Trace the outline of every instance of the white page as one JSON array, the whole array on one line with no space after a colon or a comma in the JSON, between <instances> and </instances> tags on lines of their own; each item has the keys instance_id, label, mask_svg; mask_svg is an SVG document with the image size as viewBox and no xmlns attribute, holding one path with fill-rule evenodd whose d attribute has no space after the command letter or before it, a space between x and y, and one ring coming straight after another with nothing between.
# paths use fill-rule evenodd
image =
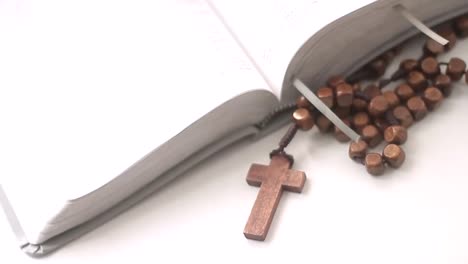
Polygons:
<instances>
[{"instance_id":1,"label":"white page","mask_svg":"<svg viewBox=\"0 0 468 264\"><path fill-rule=\"evenodd\" d=\"M0 45L0 108L2 127L0 134L0 177L12 199L19 218L41 225L58 208L57 201L78 197L109 181L141 158L217 106L244 91L269 88L204 1L113 1L88 1L21 1L12 6L7 17L2 11L2 20L8 21L12 27L2 27L2 39Z\"/></svg>"},{"instance_id":2,"label":"white page","mask_svg":"<svg viewBox=\"0 0 468 264\"><path fill-rule=\"evenodd\" d=\"M220 12L236 35L244 45L260 68L264 71L273 86L274 91L279 97L284 76L288 65L295 53L312 35L332 21L374 1L371 0L348 1L332 0L300 0L284 1L278 0L240 1L218 0L209 0Z\"/></svg>"}]
</instances>

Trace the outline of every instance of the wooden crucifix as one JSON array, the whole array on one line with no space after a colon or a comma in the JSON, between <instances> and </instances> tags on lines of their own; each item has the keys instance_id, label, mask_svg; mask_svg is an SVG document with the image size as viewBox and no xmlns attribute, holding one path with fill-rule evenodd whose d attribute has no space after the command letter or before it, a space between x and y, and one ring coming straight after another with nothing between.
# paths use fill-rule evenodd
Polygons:
<instances>
[{"instance_id":1,"label":"wooden crucifix","mask_svg":"<svg viewBox=\"0 0 468 264\"><path fill-rule=\"evenodd\" d=\"M244 234L246 238L255 240L264 241L266 237L275 212L282 194L283 190L301 193L306 180L306 173L290 169L292 165L293 161L292 157L284 153L279 153L272 155L270 165L266 166L257 164L253 164L250 168L247 177L247 184L254 186L260 186L260 190L244 230Z\"/></svg>"}]
</instances>

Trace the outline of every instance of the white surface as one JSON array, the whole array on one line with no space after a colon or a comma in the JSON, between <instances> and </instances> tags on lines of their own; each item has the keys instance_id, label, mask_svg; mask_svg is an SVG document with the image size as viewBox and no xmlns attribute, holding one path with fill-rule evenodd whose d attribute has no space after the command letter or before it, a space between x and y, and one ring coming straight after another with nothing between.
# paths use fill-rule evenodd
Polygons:
<instances>
[{"instance_id":1,"label":"white surface","mask_svg":"<svg viewBox=\"0 0 468 264\"><path fill-rule=\"evenodd\" d=\"M107 183L152 151L213 109L241 93L256 89L270 89L212 11L204 1L171 0L159 1L58 1L50 0L38 2L23 0L11 6L8 1L0 1L0 9L9 11L0 13L1 18L12 25L0 28L0 56L0 108L2 128L0 139L0 180L12 196L13 205L31 241L39 241L38 232L43 230L46 223L65 206L67 200L80 197ZM26 197L34 197L34 203Z\"/></svg>"},{"instance_id":2,"label":"white surface","mask_svg":"<svg viewBox=\"0 0 468 264\"><path fill-rule=\"evenodd\" d=\"M127 263L139 258L138 263L213 262L224 261L232 263L246 262L253 263L258 260L279 262L289 260L318 263L468 263L468 205L468 179L466 169L468 138L466 134L468 126L468 87L462 84L440 109L410 129L408 142L404 146L408 159L401 169L396 171L388 170L385 176L378 178L370 177L361 166L354 163L347 157L347 144L337 143L330 135L324 136L316 131L301 133L288 150L296 156L295 168L306 171L308 178L303 194L284 193L267 239L264 243L246 240L242 232L259 188L247 186L245 176L251 162L268 163L267 155L285 129L255 143L245 142L223 152L180 178L163 190L111 222L76 241L45 259L33 260L23 254L16 246L16 242L3 217L0 217L0 263Z\"/></svg>"},{"instance_id":3,"label":"white surface","mask_svg":"<svg viewBox=\"0 0 468 264\"><path fill-rule=\"evenodd\" d=\"M351 1L333 0L291 0L287 1L281 0L232 1L228 0L210 0L223 15L233 31L268 78L276 94L281 94L283 78L287 68L293 56L306 40L329 23L355 10L375 1L373 0L355 0Z\"/></svg>"},{"instance_id":4,"label":"white surface","mask_svg":"<svg viewBox=\"0 0 468 264\"><path fill-rule=\"evenodd\" d=\"M53 190L68 198L78 197L104 184L214 108L243 92L255 89L269 88L204 1L105 1L36 1L22 0L13 11L18 15L12 19L14 32L1 41L0 84L3 88L0 103L2 126L10 128L2 131L0 156L2 180L16 182L31 181L31 175L43 175L35 182L34 190L41 184L45 188L54 183L62 190ZM188 106L192 106L188 111L177 111ZM25 159L30 166L22 166ZM172 124L162 129L161 124ZM175 110L178 115L169 114Z\"/></svg>"}]
</instances>

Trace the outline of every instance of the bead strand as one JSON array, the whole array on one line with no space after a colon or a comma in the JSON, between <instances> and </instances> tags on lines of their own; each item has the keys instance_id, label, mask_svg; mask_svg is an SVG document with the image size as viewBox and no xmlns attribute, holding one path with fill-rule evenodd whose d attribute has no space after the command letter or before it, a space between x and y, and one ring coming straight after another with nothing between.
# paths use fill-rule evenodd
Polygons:
<instances>
[{"instance_id":1,"label":"bead strand","mask_svg":"<svg viewBox=\"0 0 468 264\"><path fill-rule=\"evenodd\" d=\"M465 82L468 83L467 65L462 59L453 57L447 63L438 61L437 56L452 49L456 43L458 37L468 37L468 15L463 15L450 22L436 27L435 31L450 41L449 45L443 46L429 38L423 45L423 54L420 59L406 59L400 62L398 69L387 79L382 78L388 66L395 56L401 50L401 46L390 50L373 60L367 65L348 78L337 75L330 77L324 86L316 90L317 97L339 117L362 136L358 141L350 142L348 154L351 159L365 166L368 173L376 176L384 174L385 167L398 168L405 162L406 154L401 146L407 141L408 135L407 129L416 121L422 120L432 111L436 110L441 104L452 92L452 82L459 81L465 76ZM315 124L321 133L328 133L332 130L336 139L341 142L349 142L350 139L324 116L314 109L308 100L301 96L297 100L297 108L293 115L294 125L286 134L282 141L288 139L286 144L280 143L280 147L276 151L283 151L292 139L297 130L309 131ZM384 140L385 144L382 153L369 152L369 150L379 145ZM404 80L392 90L381 90L398 80ZM371 84L362 89L360 83L365 80L376 80L376 84Z\"/></svg>"}]
</instances>

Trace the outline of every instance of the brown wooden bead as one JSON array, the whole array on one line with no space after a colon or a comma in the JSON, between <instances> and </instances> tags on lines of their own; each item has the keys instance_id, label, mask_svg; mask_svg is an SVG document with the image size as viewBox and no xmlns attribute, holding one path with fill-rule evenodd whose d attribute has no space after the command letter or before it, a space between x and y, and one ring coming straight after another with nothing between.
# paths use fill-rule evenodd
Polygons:
<instances>
[{"instance_id":1,"label":"brown wooden bead","mask_svg":"<svg viewBox=\"0 0 468 264\"><path fill-rule=\"evenodd\" d=\"M386 128L390 126L390 125L386 119L387 118L381 117L377 117L379 118L374 118L373 123L379 130L380 131L385 131Z\"/></svg>"},{"instance_id":2,"label":"brown wooden bead","mask_svg":"<svg viewBox=\"0 0 468 264\"><path fill-rule=\"evenodd\" d=\"M419 96L414 96L407 101L407 106L416 121L422 120L427 114L428 111L425 103L423 99Z\"/></svg>"},{"instance_id":3,"label":"brown wooden bead","mask_svg":"<svg viewBox=\"0 0 468 264\"><path fill-rule=\"evenodd\" d=\"M384 96L380 95L375 97L369 102L368 109L369 114L373 116L380 116L384 114L389 108L389 104L385 98Z\"/></svg>"},{"instance_id":4,"label":"brown wooden bead","mask_svg":"<svg viewBox=\"0 0 468 264\"><path fill-rule=\"evenodd\" d=\"M370 69L372 73L372 77L375 78L381 77L385 72L386 69L388 65L385 60L381 59L376 59L368 64L368 68Z\"/></svg>"},{"instance_id":5,"label":"brown wooden bead","mask_svg":"<svg viewBox=\"0 0 468 264\"><path fill-rule=\"evenodd\" d=\"M455 81L459 81L462 77L466 70L467 65L466 64L462 59L458 58L451 58L446 69L446 73L449 77L450 75L451 80Z\"/></svg>"},{"instance_id":6,"label":"brown wooden bead","mask_svg":"<svg viewBox=\"0 0 468 264\"><path fill-rule=\"evenodd\" d=\"M299 127L302 130L310 130L314 125L314 120L309 110L305 108L299 108L293 112L293 118L295 122Z\"/></svg>"},{"instance_id":7,"label":"brown wooden bead","mask_svg":"<svg viewBox=\"0 0 468 264\"><path fill-rule=\"evenodd\" d=\"M445 49L443 45L434 40L429 38L426 42L424 46L424 50L425 54L427 54L431 56L436 56L444 52Z\"/></svg>"},{"instance_id":8,"label":"brown wooden bead","mask_svg":"<svg viewBox=\"0 0 468 264\"><path fill-rule=\"evenodd\" d=\"M440 69L438 61L433 57L425 57L421 62L421 70L425 75L428 78L433 78L439 74L440 74Z\"/></svg>"},{"instance_id":9,"label":"brown wooden bead","mask_svg":"<svg viewBox=\"0 0 468 264\"><path fill-rule=\"evenodd\" d=\"M350 139L347 135L342 132L338 127L334 126L334 135L336 139L340 142L348 142ZM343 122L348 126L350 126L350 121L346 119L344 119Z\"/></svg>"},{"instance_id":10,"label":"brown wooden bead","mask_svg":"<svg viewBox=\"0 0 468 264\"><path fill-rule=\"evenodd\" d=\"M353 127L360 133L363 128L367 125L370 124L370 120L371 122L369 115L365 112L358 112L353 116L352 123Z\"/></svg>"},{"instance_id":11,"label":"brown wooden bead","mask_svg":"<svg viewBox=\"0 0 468 264\"><path fill-rule=\"evenodd\" d=\"M393 108L400 104L400 100L396 93L393 91L384 91L382 95L384 96L387 101L390 108Z\"/></svg>"},{"instance_id":12,"label":"brown wooden bead","mask_svg":"<svg viewBox=\"0 0 468 264\"><path fill-rule=\"evenodd\" d=\"M365 100L358 98L354 98L353 101L352 106L352 110L355 112L367 111L368 104Z\"/></svg>"},{"instance_id":13,"label":"brown wooden bead","mask_svg":"<svg viewBox=\"0 0 468 264\"><path fill-rule=\"evenodd\" d=\"M339 85L346 82L343 76L339 75L336 75L331 77L327 80L327 84L330 88L335 89Z\"/></svg>"},{"instance_id":14,"label":"brown wooden bead","mask_svg":"<svg viewBox=\"0 0 468 264\"><path fill-rule=\"evenodd\" d=\"M340 83L336 88L336 101L338 106L343 107L347 107L351 106L353 99L354 91L352 86L346 83Z\"/></svg>"},{"instance_id":15,"label":"brown wooden bead","mask_svg":"<svg viewBox=\"0 0 468 264\"><path fill-rule=\"evenodd\" d=\"M407 74L412 71L413 71L417 70L419 66L419 62L417 60L413 59L404 59L400 64L399 68L405 72Z\"/></svg>"},{"instance_id":16,"label":"brown wooden bead","mask_svg":"<svg viewBox=\"0 0 468 264\"><path fill-rule=\"evenodd\" d=\"M405 127L398 125L394 125L385 129L384 134L384 138L387 143L395 144L399 145L405 143L407 139L407 130Z\"/></svg>"},{"instance_id":17,"label":"brown wooden bead","mask_svg":"<svg viewBox=\"0 0 468 264\"><path fill-rule=\"evenodd\" d=\"M429 110L433 110L439 107L442 102L443 98L443 94L442 93L438 88L434 87L430 87L425 90L423 95L423 99L426 104L426 105Z\"/></svg>"},{"instance_id":18,"label":"brown wooden bead","mask_svg":"<svg viewBox=\"0 0 468 264\"><path fill-rule=\"evenodd\" d=\"M411 88L408 84L404 83L396 87L395 92L399 98L403 101L406 101L415 95L413 88Z\"/></svg>"},{"instance_id":19,"label":"brown wooden bead","mask_svg":"<svg viewBox=\"0 0 468 264\"><path fill-rule=\"evenodd\" d=\"M405 153L402 148L395 144L389 144L384 148L383 153L383 158L387 163L390 167L397 168L399 168L404 162L406 157Z\"/></svg>"},{"instance_id":20,"label":"brown wooden bead","mask_svg":"<svg viewBox=\"0 0 468 264\"><path fill-rule=\"evenodd\" d=\"M409 73L406 80L409 86L415 90L416 92L421 91L423 91L426 87L427 89L428 84L427 80L423 73L422 73L418 71L413 71Z\"/></svg>"},{"instance_id":21,"label":"brown wooden bead","mask_svg":"<svg viewBox=\"0 0 468 264\"><path fill-rule=\"evenodd\" d=\"M382 94L381 89L376 85L373 84L369 85L365 88L364 93L369 99L371 99L377 96Z\"/></svg>"},{"instance_id":22,"label":"brown wooden bead","mask_svg":"<svg viewBox=\"0 0 468 264\"><path fill-rule=\"evenodd\" d=\"M333 124L331 122L328 118L321 114L317 117L316 122L316 124L320 132L325 133L329 132L331 129Z\"/></svg>"},{"instance_id":23,"label":"brown wooden bead","mask_svg":"<svg viewBox=\"0 0 468 264\"><path fill-rule=\"evenodd\" d=\"M445 50L447 51L451 49L456 45L457 41L457 37L453 28L451 24L449 23L444 23L446 24L439 25L436 30L437 33L441 36L449 41L444 47Z\"/></svg>"},{"instance_id":24,"label":"brown wooden bead","mask_svg":"<svg viewBox=\"0 0 468 264\"><path fill-rule=\"evenodd\" d=\"M389 125L398 125L401 123L394 117L393 113L394 112L390 110L385 113L384 117L386 121Z\"/></svg>"},{"instance_id":25,"label":"brown wooden bead","mask_svg":"<svg viewBox=\"0 0 468 264\"><path fill-rule=\"evenodd\" d=\"M370 147L374 147L381 143L382 141L382 135L376 126L372 125L368 125L364 127L361 132L361 139L367 142L369 146Z\"/></svg>"},{"instance_id":26,"label":"brown wooden bead","mask_svg":"<svg viewBox=\"0 0 468 264\"><path fill-rule=\"evenodd\" d=\"M413 124L414 120L413 115L412 117L411 113L407 107L403 106L400 105L400 106L395 107L392 112L393 116L399 121L400 125L407 128L411 126Z\"/></svg>"},{"instance_id":27,"label":"brown wooden bead","mask_svg":"<svg viewBox=\"0 0 468 264\"><path fill-rule=\"evenodd\" d=\"M365 165L368 173L375 176L378 176L383 174L385 170L383 159L381 155L377 153L368 153L365 158Z\"/></svg>"},{"instance_id":28,"label":"brown wooden bead","mask_svg":"<svg viewBox=\"0 0 468 264\"><path fill-rule=\"evenodd\" d=\"M354 92L359 91L361 91L361 87L362 88L360 83L358 82L353 84L352 83L353 90Z\"/></svg>"},{"instance_id":29,"label":"brown wooden bead","mask_svg":"<svg viewBox=\"0 0 468 264\"><path fill-rule=\"evenodd\" d=\"M359 140L357 141L352 141L350 144L348 153L350 158L355 161L361 163L365 162L364 161L364 159L367 153L368 148L368 144L364 141L363 140Z\"/></svg>"},{"instance_id":30,"label":"brown wooden bead","mask_svg":"<svg viewBox=\"0 0 468 264\"><path fill-rule=\"evenodd\" d=\"M434 86L441 90L442 92L446 97L450 95L452 91L451 78L447 75L443 74L439 74L434 80Z\"/></svg>"},{"instance_id":31,"label":"brown wooden bead","mask_svg":"<svg viewBox=\"0 0 468 264\"><path fill-rule=\"evenodd\" d=\"M461 37L467 37L468 35L468 15L464 15L459 17L455 20L455 28L457 32L457 34Z\"/></svg>"},{"instance_id":32,"label":"brown wooden bead","mask_svg":"<svg viewBox=\"0 0 468 264\"><path fill-rule=\"evenodd\" d=\"M325 105L330 108L332 108L334 104L334 93L332 88L326 87L322 87L318 89L316 93L318 98L320 98Z\"/></svg>"},{"instance_id":33,"label":"brown wooden bead","mask_svg":"<svg viewBox=\"0 0 468 264\"><path fill-rule=\"evenodd\" d=\"M458 40L456 35L455 32L452 31L452 32L445 34L439 34L443 37L449 41L445 46L445 50L447 51L453 49L455 46Z\"/></svg>"},{"instance_id":34,"label":"brown wooden bead","mask_svg":"<svg viewBox=\"0 0 468 264\"><path fill-rule=\"evenodd\" d=\"M333 111L336 115L342 119L347 118L350 116L351 112L351 107L347 106L349 107L335 107L333 110Z\"/></svg>"},{"instance_id":35,"label":"brown wooden bead","mask_svg":"<svg viewBox=\"0 0 468 264\"><path fill-rule=\"evenodd\" d=\"M299 96L297 100L296 99L296 104L298 108L308 108L312 106L312 104L303 96Z\"/></svg>"}]
</instances>

